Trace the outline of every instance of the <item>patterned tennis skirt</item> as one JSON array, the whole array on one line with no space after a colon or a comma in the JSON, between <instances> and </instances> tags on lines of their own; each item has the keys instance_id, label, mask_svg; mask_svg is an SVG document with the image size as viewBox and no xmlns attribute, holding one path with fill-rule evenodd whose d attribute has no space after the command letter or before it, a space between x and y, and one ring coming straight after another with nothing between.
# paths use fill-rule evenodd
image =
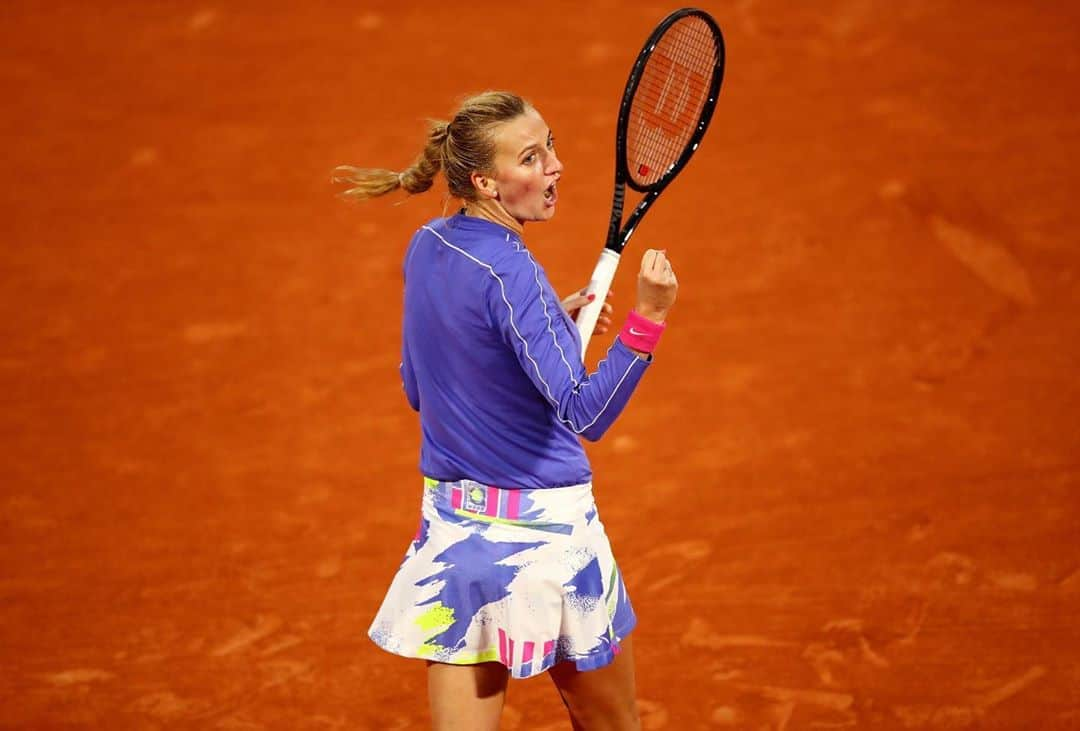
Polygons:
<instances>
[{"instance_id":1,"label":"patterned tennis skirt","mask_svg":"<svg viewBox=\"0 0 1080 731\"><path fill-rule=\"evenodd\" d=\"M619 651L619 644L635 626L636 619L593 500L591 484L549 489L502 489L470 481L446 482L425 479L420 527L368 633L379 647L403 656L464 665L495 661L504 664L516 679L540 674L561 661L573 661L580 671L607 666Z\"/></svg>"}]
</instances>

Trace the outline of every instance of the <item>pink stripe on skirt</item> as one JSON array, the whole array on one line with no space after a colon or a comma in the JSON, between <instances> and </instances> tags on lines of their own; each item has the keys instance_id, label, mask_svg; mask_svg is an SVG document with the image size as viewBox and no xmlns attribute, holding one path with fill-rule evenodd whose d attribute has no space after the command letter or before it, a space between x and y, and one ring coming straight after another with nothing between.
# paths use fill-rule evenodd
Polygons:
<instances>
[{"instance_id":1,"label":"pink stripe on skirt","mask_svg":"<svg viewBox=\"0 0 1080 731\"><path fill-rule=\"evenodd\" d=\"M507 501L505 517L509 519L515 520L520 517L520 509L521 495L519 490L507 490Z\"/></svg>"},{"instance_id":2,"label":"pink stripe on skirt","mask_svg":"<svg viewBox=\"0 0 1080 731\"><path fill-rule=\"evenodd\" d=\"M497 488L491 487L485 487L487 495L485 510L483 514L490 517L498 517L499 513L499 499L501 491Z\"/></svg>"}]
</instances>

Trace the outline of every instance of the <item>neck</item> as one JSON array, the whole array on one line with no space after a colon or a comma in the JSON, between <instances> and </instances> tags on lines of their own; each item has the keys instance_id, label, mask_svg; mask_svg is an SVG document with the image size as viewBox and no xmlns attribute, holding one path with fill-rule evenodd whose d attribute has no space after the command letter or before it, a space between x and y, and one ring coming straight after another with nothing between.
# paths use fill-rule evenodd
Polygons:
<instances>
[{"instance_id":1,"label":"neck","mask_svg":"<svg viewBox=\"0 0 1080 731\"><path fill-rule=\"evenodd\" d=\"M465 205L465 211L467 215L491 221L504 227L519 235L523 234L523 224L512 216L496 201L468 201Z\"/></svg>"}]
</instances>

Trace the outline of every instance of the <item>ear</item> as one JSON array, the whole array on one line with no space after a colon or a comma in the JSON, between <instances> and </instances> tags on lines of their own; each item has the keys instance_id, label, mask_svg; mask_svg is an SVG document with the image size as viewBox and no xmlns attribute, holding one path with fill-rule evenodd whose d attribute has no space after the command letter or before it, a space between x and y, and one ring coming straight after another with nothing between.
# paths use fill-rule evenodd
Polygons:
<instances>
[{"instance_id":1,"label":"ear","mask_svg":"<svg viewBox=\"0 0 1080 731\"><path fill-rule=\"evenodd\" d=\"M470 178L475 188L483 198L492 199L498 199L498 190L494 178L475 171L471 174Z\"/></svg>"}]
</instances>

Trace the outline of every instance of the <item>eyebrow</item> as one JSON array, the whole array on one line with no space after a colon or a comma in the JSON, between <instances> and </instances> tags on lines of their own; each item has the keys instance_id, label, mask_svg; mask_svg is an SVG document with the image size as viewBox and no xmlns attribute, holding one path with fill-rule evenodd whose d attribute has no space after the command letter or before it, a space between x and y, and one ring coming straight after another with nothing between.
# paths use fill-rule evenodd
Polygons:
<instances>
[{"instance_id":1,"label":"eyebrow","mask_svg":"<svg viewBox=\"0 0 1080 731\"><path fill-rule=\"evenodd\" d=\"M529 151L541 147L536 143L531 143L521 150L520 150L517 157L519 158L523 155ZM553 131L549 128L547 135L545 139L545 144L551 141L553 137Z\"/></svg>"}]
</instances>

